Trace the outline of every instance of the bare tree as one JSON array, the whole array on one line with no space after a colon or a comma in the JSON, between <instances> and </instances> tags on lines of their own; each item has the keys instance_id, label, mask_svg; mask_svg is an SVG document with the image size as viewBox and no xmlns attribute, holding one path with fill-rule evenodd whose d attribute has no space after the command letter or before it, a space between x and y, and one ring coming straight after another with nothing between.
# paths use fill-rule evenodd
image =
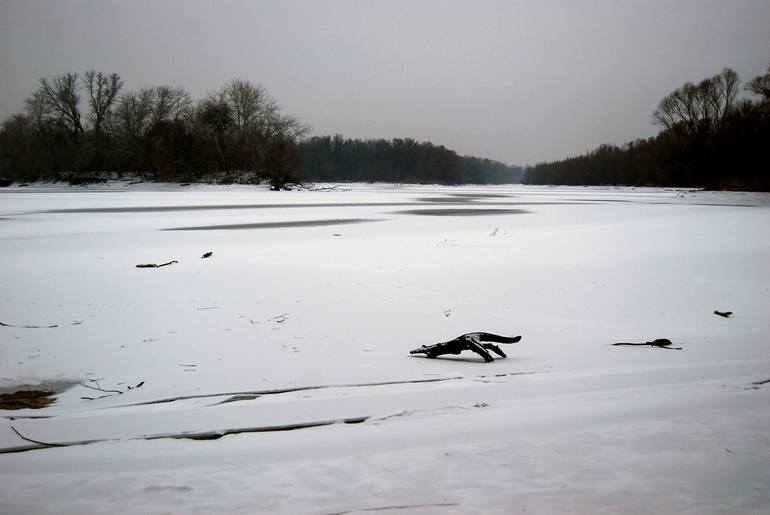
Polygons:
<instances>
[{"instance_id":1,"label":"bare tree","mask_svg":"<svg viewBox=\"0 0 770 515\"><path fill-rule=\"evenodd\" d=\"M712 136L720 130L728 114L734 109L738 90L739 78L736 72L726 67L721 73L703 81L696 85L689 82L662 99L653 115L654 122L669 131L680 134L687 139L691 139L703 136Z\"/></svg>"},{"instance_id":2,"label":"bare tree","mask_svg":"<svg viewBox=\"0 0 770 515\"><path fill-rule=\"evenodd\" d=\"M307 135L310 130L309 126L303 123L297 117L282 114L277 110L270 113L265 119L263 123L262 128L266 136L270 139L278 139L294 141Z\"/></svg>"},{"instance_id":3,"label":"bare tree","mask_svg":"<svg viewBox=\"0 0 770 515\"><path fill-rule=\"evenodd\" d=\"M120 135L126 138L135 140L143 137L150 126L152 121L154 98L154 90L151 88L143 88L137 92L131 92L121 95L116 103L113 119L113 130Z\"/></svg>"},{"instance_id":4,"label":"bare tree","mask_svg":"<svg viewBox=\"0 0 770 515\"><path fill-rule=\"evenodd\" d=\"M68 130L76 141L83 132L79 103L80 103L78 79L78 73L68 73L55 78L51 81L41 77L39 91L41 95L45 97L45 105L55 119Z\"/></svg>"},{"instance_id":5,"label":"bare tree","mask_svg":"<svg viewBox=\"0 0 770 515\"><path fill-rule=\"evenodd\" d=\"M294 140L306 134L310 129L301 123L297 118L282 114L278 103L263 87L241 79L235 79L223 86L217 96L230 107L235 128L242 133L258 131L263 139L285 139Z\"/></svg>"},{"instance_id":6,"label":"bare tree","mask_svg":"<svg viewBox=\"0 0 770 515\"><path fill-rule=\"evenodd\" d=\"M711 86L708 90L709 106L709 110L710 116L715 120L715 130L718 131L722 128L726 119L730 113L735 107L740 83L740 79L737 73L733 70L729 68L724 68L721 74L715 76L709 81Z\"/></svg>"},{"instance_id":7,"label":"bare tree","mask_svg":"<svg viewBox=\"0 0 770 515\"><path fill-rule=\"evenodd\" d=\"M176 88L168 86L160 86L156 87L143 88L136 92L129 92L119 97L116 103L114 116L116 132L131 138L142 138L156 124L162 121L177 121L187 117L191 113L192 103L189 93L182 88Z\"/></svg>"},{"instance_id":8,"label":"bare tree","mask_svg":"<svg viewBox=\"0 0 770 515\"><path fill-rule=\"evenodd\" d=\"M234 127L234 121L232 109L221 95L212 95L198 102L196 110L196 119L199 127L203 132L208 140L213 142L219 163L219 169L223 171L227 170L227 162L226 153L230 146L231 134Z\"/></svg>"},{"instance_id":9,"label":"bare tree","mask_svg":"<svg viewBox=\"0 0 770 515\"><path fill-rule=\"evenodd\" d=\"M45 130L51 121L52 111L51 105L43 91L39 89L32 94L31 96L24 100L24 111L34 127L39 132Z\"/></svg>"},{"instance_id":10,"label":"bare tree","mask_svg":"<svg viewBox=\"0 0 770 515\"><path fill-rule=\"evenodd\" d=\"M230 107L232 111L235 127L242 132L254 127L260 117L264 116L265 113L274 108L274 101L261 85L255 85L247 81L239 79L234 79L223 87L220 94L223 99Z\"/></svg>"},{"instance_id":11,"label":"bare tree","mask_svg":"<svg viewBox=\"0 0 770 515\"><path fill-rule=\"evenodd\" d=\"M100 138L105 121L109 114L119 92L123 85L123 82L118 74L114 73L108 75L98 71L90 70L85 72L83 79L83 83L88 94L88 102L90 109L89 120L93 126L94 134L97 140Z\"/></svg>"},{"instance_id":12,"label":"bare tree","mask_svg":"<svg viewBox=\"0 0 770 515\"><path fill-rule=\"evenodd\" d=\"M770 102L770 66L768 66L768 71L764 74L756 77L746 84L745 89L763 97L763 102Z\"/></svg>"},{"instance_id":13,"label":"bare tree","mask_svg":"<svg viewBox=\"0 0 770 515\"><path fill-rule=\"evenodd\" d=\"M263 176L288 177L294 174L297 167L294 144L298 138L307 133L308 129L298 119L281 113L278 103L262 86L240 79L234 79L197 104L195 122L205 139L211 142L221 169L227 166L255 171Z\"/></svg>"},{"instance_id":14,"label":"bare tree","mask_svg":"<svg viewBox=\"0 0 770 515\"><path fill-rule=\"evenodd\" d=\"M165 85L152 88L153 103L152 114L152 124L162 121L176 121L191 114L192 110L192 101L189 93L182 88L167 86Z\"/></svg>"}]
</instances>

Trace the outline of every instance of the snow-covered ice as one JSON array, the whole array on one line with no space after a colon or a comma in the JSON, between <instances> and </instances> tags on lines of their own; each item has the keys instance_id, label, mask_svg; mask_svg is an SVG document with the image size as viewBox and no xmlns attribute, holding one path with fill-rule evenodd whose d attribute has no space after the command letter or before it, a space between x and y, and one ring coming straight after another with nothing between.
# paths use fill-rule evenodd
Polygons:
<instances>
[{"instance_id":1,"label":"snow-covered ice","mask_svg":"<svg viewBox=\"0 0 770 515\"><path fill-rule=\"evenodd\" d=\"M0 411L0 451L35 448L10 428L32 440L73 446L0 453L0 513L351 513L372 511L405 513L770 513L770 381L770 318L770 194L692 191L669 189L355 185L317 191L273 192L247 187L109 184L82 188L43 186L0 188L0 322L13 326L0 326L0 393L39 384L63 388L55 404L41 410ZM524 336L520 343L503 347L509 357L486 364L474 353L431 360L409 355L409 350L473 331ZM648 341L668 337L683 350L611 346L614 341ZM156 269L138 269L136 263L179 263ZM736 313L729 320L712 314L716 309ZM82 385L125 392L108 395Z\"/></svg>"}]
</instances>

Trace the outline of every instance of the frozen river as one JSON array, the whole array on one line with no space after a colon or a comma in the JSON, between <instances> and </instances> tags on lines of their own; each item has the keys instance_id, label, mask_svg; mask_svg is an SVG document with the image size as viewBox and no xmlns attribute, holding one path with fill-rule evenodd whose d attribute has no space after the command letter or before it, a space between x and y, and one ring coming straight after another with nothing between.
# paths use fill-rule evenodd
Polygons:
<instances>
[{"instance_id":1,"label":"frozen river","mask_svg":"<svg viewBox=\"0 0 770 515\"><path fill-rule=\"evenodd\" d=\"M47 409L0 412L0 513L334 513L370 510L423 513L662 513L767 513L770 509L770 382L770 303L770 195L661 189L403 186L355 185L312 191L273 192L247 187L132 185L117 183L86 188L38 187L0 189L0 323L0 393L38 384L63 391ZM408 350L472 331L522 336L522 342L504 348L509 357L487 364L472 352L433 360L410 356ZM643 342L667 337L682 350L611 346L615 342ZM177 262L160 268L136 268L137 264ZM28 440L68 445L63 448L46 447ZM731 318L716 317L714 310L735 312Z\"/></svg>"}]
</instances>

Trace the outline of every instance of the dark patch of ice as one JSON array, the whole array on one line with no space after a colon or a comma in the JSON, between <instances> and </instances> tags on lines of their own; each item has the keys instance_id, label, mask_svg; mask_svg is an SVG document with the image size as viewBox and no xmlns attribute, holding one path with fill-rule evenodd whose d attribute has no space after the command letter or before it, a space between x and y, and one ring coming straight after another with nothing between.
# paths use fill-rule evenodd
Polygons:
<instances>
[{"instance_id":1,"label":"dark patch of ice","mask_svg":"<svg viewBox=\"0 0 770 515\"><path fill-rule=\"evenodd\" d=\"M415 199L419 202L426 203L439 203L462 204L469 204L473 202L476 198L470 198L464 199L453 197L422 197Z\"/></svg>"},{"instance_id":2,"label":"dark patch of ice","mask_svg":"<svg viewBox=\"0 0 770 515\"><path fill-rule=\"evenodd\" d=\"M180 227L161 229L165 231L191 231L214 230L235 230L258 229L286 228L320 226L341 225L382 221L378 219L327 219L325 220L316 220L298 221L276 222L252 223L215 225L201 226Z\"/></svg>"},{"instance_id":3,"label":"dark patch of ice","mask_svg":"<svg viewBox=\"0 0 770 515\"><path fill-rule=\"evenodd\" d=\"M500 193L452 193L449 195L456 197L477 199L478 198L505 198L513 196L513 195L504 194Z\"/></svg>"},{"instance_id":4,"label":"dark patch of ice","mask_svg":"<svg viewBox=\"0 0 770 515\"><path fill-rule=\"evenodd\" d=\"M414 205L414 202L384 202L378 203L367 202L363 203L307 203L285 204L237 204L215 205L189 205L167 206L139 206L80 208L57 209L32 212L32 214L72 214L117 213L139 213L162 212L193 211L220 210L259 209L303 208L352 207L393 207Z\"/></svg>"},{"instance_id":5,"label":"dark patch of ice","mask_svg":"<svg viewBox=\"0 0 770 515\"><path fill-rule=\"evenodd\" d=\"M398 211L398 213L407 214L429 216L473 216L496 215L521 214L525 214L531 212L523 209L453 209L419 209Z\"/></svg>"},{"instance_id":6,"label":"dark patch of ice","mask_svg":"<svg viewBox=\"0 0 770 515\"><path fill-rule=\"evenodd\" d=\"M574 198L576 199L564 199L570 202L578 202L607 203L625 203L632 202L631 200L615 199L590 198L582 199Z\"/></svg>"}]
</instances>

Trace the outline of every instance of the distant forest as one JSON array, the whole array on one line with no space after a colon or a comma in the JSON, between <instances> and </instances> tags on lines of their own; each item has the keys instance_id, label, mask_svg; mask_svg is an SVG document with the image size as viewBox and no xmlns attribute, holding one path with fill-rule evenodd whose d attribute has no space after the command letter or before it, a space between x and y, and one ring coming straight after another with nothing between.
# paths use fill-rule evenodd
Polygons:
<instances>
[{"instance_id":1,"label":"distant forest","mask_svg":"<svg viewBox=\"0 0 770 515\"><path fill-rule=\"evenodd\" d=\"M584 155L553 162L542 163L527 169L523 182L528 184L591 185L683 186L692 187L770 190L770 84L770 66L766 73L753 79L745 85L745 89L757 96L758 100L739 100L740 80L737 73L727 67L719 74L695 84L688 82L661 100L653 115L653 121L662 128L656 137L630 142L622 146L604 145Z\"/></svg>"},{"instance_id":2,"label":"distant forest","mask_svg":"<svg viewBox=\"0 0 770 515\"><path fill-rule=\"evenodd\" d=\"M332 137L314 137L302 141L298 144L302 178L312 181L432 183L449 184L473 183L480 184L520 183L524 172L522 167L509 166L501 162L469 156L460 156L453 151L430 143L419 143L412 139L374 140L358 140L344 139L339 135Z\"/></svg>"},{"instance_id":3,"label":"distant forest","mask_svg":"<svg viewBox=\"0 0 770 515\"><path fill-rule=\"evenodd\" d=\"M194 100L186 90L177 87L159 86L124 92L121 76L91 70L83 74L69 73L50 79L42 78L33 92L24 102L23 111L6 119L0 128L0 184L41 180L66 181L75 184L102 181L108 175L137 176L149 180L179 182L258 183L266 180L275 188L304 181L376 181L457 184L462 183L509 183L522 181L523 169L487 159L460 156L444 147L407 139L351 141L340 136L306 138L309 129L299 119L282 113L275 99L262 87L243 80L233 80L202 99Z\"/></svg>"}]
</instances>

